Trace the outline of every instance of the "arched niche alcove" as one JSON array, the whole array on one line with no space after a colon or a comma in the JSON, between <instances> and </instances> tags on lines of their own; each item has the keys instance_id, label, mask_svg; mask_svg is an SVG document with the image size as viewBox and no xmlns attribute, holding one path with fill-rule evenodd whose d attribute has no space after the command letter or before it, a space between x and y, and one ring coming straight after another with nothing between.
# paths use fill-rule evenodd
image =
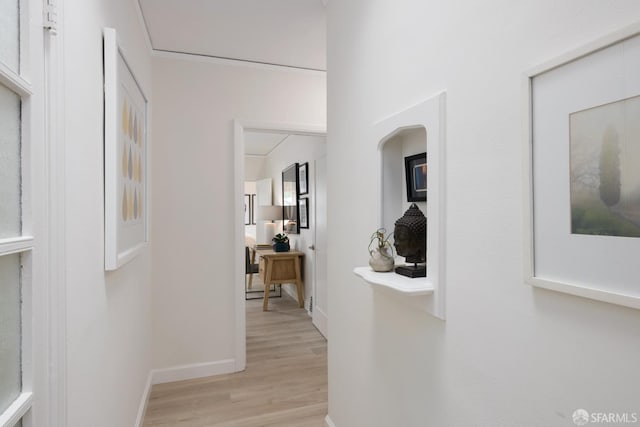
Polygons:
<instances>
[{"instance_id":1,"label":"arched niche alcove","mask_svg":"<svg viewBox=\"0 0 640 427\"><path fill-rule=\"evenodd\" d=\"M390 290L397 294L404 296L407 303L425 310L436 317L444 319L446 274L445 267L445 118L446 98L444 93L439 94L376 123L373 127L371 139L378 144L372 146L378 149L379 159L379 195L378 199L379 211L378 224L392 234L395 222L413 202L407 199L406 158L426 152L427 174L426 201L415 202L427 218L427 278L409 278L394 273L375 273L368 267L357 267L353 272L378 289ZM403 263L405 259L398 257L397 262Z\"/></svg>"},{"instance_id":2,"label":"arched niche alcove","mask_svg":"<svg viewBox=\"0 0 640 427\"><path fill-rule=\"evenodd\" d=\"M427 215L427 201L410 201L407 192L407 173L405 159L414 156L426 153L428 158L427 133L423 126L417 126L397 130L391 135L380 143L382 183L381 223L384 228L391 232L394 227L394 223L414 202L425 215ZM409 171L410 178L413 171ZM428 187L426 193L428 201Z\"/></svg>"}]
</instances>

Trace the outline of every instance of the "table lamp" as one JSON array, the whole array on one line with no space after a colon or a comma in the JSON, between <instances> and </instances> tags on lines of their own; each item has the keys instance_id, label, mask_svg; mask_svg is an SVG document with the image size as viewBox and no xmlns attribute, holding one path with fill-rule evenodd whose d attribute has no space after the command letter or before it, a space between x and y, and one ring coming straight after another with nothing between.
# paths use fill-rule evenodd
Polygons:
<instances>
[{"instance_id":1,"label":"table lamp","mask_svg":"<svg viewBox=\"0 0 640 427\"><path fill-rule=\"evenodd\" d=\"M271 243L272 239L276 233L276 224L274 221L282 220L282 206L276 205L259 205L257 208L257 220L262 221L272 221L265 224L265 239L267 243Z\"/></svg>"}]
</instances>

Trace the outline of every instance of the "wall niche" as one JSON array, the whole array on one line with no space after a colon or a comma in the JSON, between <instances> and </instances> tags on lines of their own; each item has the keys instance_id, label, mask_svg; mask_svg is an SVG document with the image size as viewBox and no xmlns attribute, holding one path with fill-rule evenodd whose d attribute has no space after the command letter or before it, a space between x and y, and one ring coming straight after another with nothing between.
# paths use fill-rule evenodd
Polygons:
<instances>
[{"instance_id":1,"label":"wall niche","mask_svg":"<svg viewBox=\"0 0 640 427\"><path fill-rule=\"evenodd\" d=\"M378 224L389 232L393 232L395 221L400 218L413 202L408 201L405 174L405 157L426 152L427 164L427 201L415 202L427 218L427 277L411 279L393 272L385 273L373 272L369 266L355 268L354 273L376 288L404 296L408 304L418 307L441 319L445 318L445 195L445 106L446 98L443 92L374 124L371 140L376 141L379 157L379 194L378 198L379 212ZM404 263L404 257L397 257L396 265Z\"/></svg>"}]
</instances>

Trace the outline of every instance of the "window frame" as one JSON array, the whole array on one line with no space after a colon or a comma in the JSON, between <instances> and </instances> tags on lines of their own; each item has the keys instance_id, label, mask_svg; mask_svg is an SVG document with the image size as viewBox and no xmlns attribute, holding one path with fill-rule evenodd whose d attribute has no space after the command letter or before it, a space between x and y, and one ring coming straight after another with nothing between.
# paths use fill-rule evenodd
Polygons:
<instances>
[{"instance_id":1,"label":"window frame","mask_svg":"<svg viewBox=\"0 0 640 427\"><path fill-rule=\"evenodd\" d=\"M21 230L18 236L0 239L0 256L19 254L21 269L20 279L21 299L21 392L8 408L0 414L0 427L12 427L21 420L24 427L32 426L31 412L34 400L34 318L33 314L34 266L33 253L37 243L34 234L33 202L34 192L32 174L33 152L33 127L35 122L34 87L31 81L33 50L32 37L33 23L30 18L35 9L32 5L38 0L18 0L19 14L19 53L18 70L12 69L0 60L0 83L19 96L20 101L21 199Z\"/></svg>"}]
</instances>

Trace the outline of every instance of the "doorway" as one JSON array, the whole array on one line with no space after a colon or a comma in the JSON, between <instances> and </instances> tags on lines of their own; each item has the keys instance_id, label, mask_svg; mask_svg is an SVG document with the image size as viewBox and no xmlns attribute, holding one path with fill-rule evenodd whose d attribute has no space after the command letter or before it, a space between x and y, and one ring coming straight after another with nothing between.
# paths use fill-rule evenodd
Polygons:
<instances>
[{"instance_id":1,"label":"doorway","mask_svg":"<svg viewBox=\"0 0 640 427\"><path fill-rule=\"evenodd\" d=\"M244 255L245 245L244 199L246 136L249 133L282 134L294 139L298 137L326 138L326 128L316 126L270 123L243 122L236 120L234 124L234 160L235 178L234 182L235 206L235 241L236 267L235 294L235 349L236 371L244 370L246 363L246 333L244 285L245 277ZM311 207L310 228L292 238L296 249L304 252L307 260L305 271L305 282L311 282L311 286L306 286L305 299L305 308L312 313L314 309L314 302L317 298L317 286L313 285L317 272L314 271L317 245L315 218L318 214L316 207ZM271 172L284 169L280 163L297 162L305 159L296 160L297 150L292 153L289 149L287 159L281 159L278 164L272 164L270 168ZM273 193L274 202L278 202L280 195L280 183L279 179L274 179ZM315 171L316 159L324 156L317 155L309 163L309 169ZM307 204L315 203L315 197L307 195ZM326 224L326 216L320 221ZM315 178L311 187L315 189ZM326 207L326 203L320 203ZM320 245L324 244L321 240ZM321 292L325 295L326 291Z\"/></svg>"}]
</instances>

